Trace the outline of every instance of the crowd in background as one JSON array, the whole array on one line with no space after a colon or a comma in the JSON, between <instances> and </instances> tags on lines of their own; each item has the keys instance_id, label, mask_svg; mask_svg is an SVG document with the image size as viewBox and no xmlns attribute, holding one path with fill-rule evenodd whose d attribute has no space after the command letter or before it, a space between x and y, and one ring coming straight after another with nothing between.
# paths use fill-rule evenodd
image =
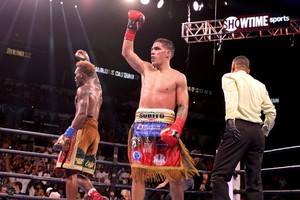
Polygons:
<instances>
[{"instance_id":1,"label":"crowd in background","mask_svg":"<svg viewBox=\"0 0 300 200\"><path fill-rule=\"evenodd\" d=\"M0 83L0 87L2 94L0 97L0 127L4 127L59 135L63 133L70 124L73 118L74 108L74 94L73 90L37 84L27 84L8 78L1 78ZM101 141L124 144L127 144L127 140L128 132L133 115L129 117L128 113L134 113L135 108L126 104L120 105L110 98L113 104L113 110L110 102L105 102L99 118L99 132L101 137ZM51 158L43 158L27 156L4 154L0 154L0 171L5 172L9 172L46 177L52 177L65 178L65 172L55 167L56 160ZM48 181L40 181L21 178L7 177L0 177L1 193L17 193L35 196L56 197L55 195L65 196L65 192L64 183L55 183ZM59 154L52 149L53 139L49 139L41 138L24 134L14 134L0 131L1 148L57 155ZM98 164L95 172L93 176L89 177L92 181L99 182L109 185L111 182L113 169L112 166ZM268 180L264 180L265 188L276 189L285 189L288 183L284 177L279 175L267 176ZM130 167L118 167L115 179L117 184L130 185ZM195 135L188 132L184 139L190 151L196 148L203 147L202 143L208 143L206 139L195 138ZM113 147L105 145L99 146L98 158L109 161L113 161ZM127 154L127 148L119 149L118 162L128 163ZM152 192L147 192L147 199L160 199L162 195ZM206 166L207 170L211 170L212 166L213 160L209 159L202 160ZM99 188L100 192L111 197L109 186ZM78 190L78 199L89 199L83 191ZM121 189L116 189L115 193L116 199L121 197ZM155 188L157 185L148 184L148 187ZM271 199L281 199L281 196L276 196ZM204 152L209 152L209 149L200 149ZM119 113L116 117L114 113ZM208 190L211 188L207 185Z\"/></svg>"},{"instance_id":2,"label":"crowd in background","mask_svg":"<svg viewBox=\"0 0 300 200\"><path fill-rule=\"evenodd\" d=\"M0 88L3 93L0 98L0 126L10 128L59 135L63 133L69 125L73 119L74 107L74 93L70 90L44 85L23 83L9 78L4 78L0 84ZM128 133L132 120L128 116L129 108L128 104L122 105L113 104L114 108L105 110L105 106L111 108L111 105L103 106L99 119L99 130L102 141L110 142L114 143L127 144ZM1 154L1 171L25 174L46 177L52 177L65 178L64 171L55 168L56 160L51 158L43 158L17 155L17 156ZM16 134L1 132L0 135L2 148L56 155L59 154L52 147L54 140L25 134ZM1 177L1 184L4 191L12 189L12 185L22 185L20 190L14 189L15 193L37 196L48 196L54 192L58 193L61 197L65 196L65 189L63 183L55 183L48 181L38 181L21 178L7 177ZM98 164L93 176L89 177L92 181L103 183L109 185L111 181L113 171L112 166ZM116 175L116 184L130 185L130 168L129 167L118 167ZM97 157L107 161L112 161L113 157L113 147L108 145L100 145ZM127 154L127 148L119 149L118 162L128 163ZM101 193L110 196L109 187L99 187ZM88 198L80 189L78 192L78 199ZM151 192L147 195L149 199L157 199L157 194ZM113 111L120 113L117 117L111 117ZM115 196L120 196L121 191L117 188ZM157 186L149 184L149 188ZM118 122L113 121L118 118Z\"/></svg>"},{"instance_id":3,"label":"crowd in background","mask_svg":"<svg viewBox=\"0 0 300 200\"><path fill-rule=\"evenodd\" d=\"M45 155L45 158L41 158L36 156L28 156L13 154L6 154L2 153L0 156L0 171L10 172L20 174L30 175L47 178L51 177L56 178L65 178L65 174L64 170L55 167L57 159L49 158ZM15 177L1 177L0 181L2 193L9 193L9 189L14 188L14 193L20 194L24 194L32 196L49 196L49 190L59 193L63 198L65 195L65 184L60 182L44 181ZM52 149L53 140L48 140L48 145L40 146L33 144L33 137L29 137L26 141L22 139L22 135L9 133L5 133L1 132L1 148L6 149L11 149L30 152L34 152L44 154L59 155L57 154L60 153ZM112 166L97 164L94 175L89 177L93 182L104 183L108 187L101 187L100 191L104 194L108 194L113 171ZM118 167L116 177L117 184L130 185L129 167ZM78 194L78 199L84 199L85 193L79 189ZM98 156L102 160L111 161L112 155L112 150L111 152L111 156L107 158L102 156ZM118 161L121 162L128 163L125 156L121 156ZM17 185L20 190L13 187L13 185ZM34 136L36 141L39 137ZM116 193L120 193L119 189Z\"/></svg>"}]
</instances>

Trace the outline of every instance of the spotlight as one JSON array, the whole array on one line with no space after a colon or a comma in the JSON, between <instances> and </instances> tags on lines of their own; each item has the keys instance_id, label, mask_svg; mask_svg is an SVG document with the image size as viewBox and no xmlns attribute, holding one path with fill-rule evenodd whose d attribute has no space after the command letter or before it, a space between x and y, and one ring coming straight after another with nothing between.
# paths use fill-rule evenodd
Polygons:
<instances>
[{"instance_id":1,"label":"spotlight","mask_svg":"<svg viewBox=\"0 0 300 200\"><path fill-rule=\"evenodd\" d=\"M157 4L157 8L161 8L164 4L164 0L159 0Z\"/></svg>"},{"instance_id":2,"label":"spotlight","mask_svg":"<svg viewBox=\"0 0 300 200\"><path fill-rule=\"evenodd\" d=\"M193 9L196 11L201 11L201 10L204 6L205 5L201 2L197 0L193 2Z\"/></svg>"},{"instance_id":3,"label":"spotlight","mask_svg":"<svg viewBox=\"0 0 300 200\"><path fill-rule=\"evenodd\" d=\"M150 0L140 0L141 3L145 5L149 4Z\"/></svg>"}]
</instances>

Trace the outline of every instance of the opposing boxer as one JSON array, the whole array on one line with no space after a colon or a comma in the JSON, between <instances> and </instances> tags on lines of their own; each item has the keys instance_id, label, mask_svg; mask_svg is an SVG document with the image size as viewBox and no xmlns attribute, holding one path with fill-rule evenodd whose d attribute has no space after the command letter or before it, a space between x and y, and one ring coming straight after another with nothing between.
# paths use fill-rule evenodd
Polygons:
<instances>
[{"instance_id":1,"label":"opposing boxer","mask_svg":"<svg viewBox=\"0 0 300 200\"><path fill-rule=\"evenodd\" d=\"M78 50L74 56L79 60L76 64L75 75L75 79L77 90L75 100L76 114L71 124L65 132L54 144L53 148L60 151L56 166L57 167L66 169L66 196L68 200L75 200L78 192L78 186L88 194L91 200L103 200L109 198L101 196L93 186L90 180L83 174L85 173L93 175L96 167L96 155L98 148L100 137L98 130L98 118L102 104L102 89L94 65L90 63L88 54L83 50Z\"/></svg>"},{"instance_id":2,"label":"opposing boxer","mask_svg":"<svg viewBox=\"0 0 300 200\"><path fill-rule=\"evenodd\" d=\"M132 200L140 200L144 199L145 193L145 181L160 181L168 178L170 185L170 192L173 198L177 200L184 200L184 195L181 178L189 177L198 173L188 152L180 138L188 113L188 102L189 98L188 94L187 81L185 75L176 70L171 68L170 61L174 54L175 48L172 42L168 39L160 38L155 40L151 49L151 63L141 60L139 56L134 52L133 44L137 31L141 28L145 21L145 17L143 13L132 9L128 13L128 23L124 38L122 50L122 54L133 69L141 74L141 83L142 85L140 95L139 108L137 109L134 122L129 133L128 144L128 154L131 166L132 184Z\"/></svg>"}]
</instances>

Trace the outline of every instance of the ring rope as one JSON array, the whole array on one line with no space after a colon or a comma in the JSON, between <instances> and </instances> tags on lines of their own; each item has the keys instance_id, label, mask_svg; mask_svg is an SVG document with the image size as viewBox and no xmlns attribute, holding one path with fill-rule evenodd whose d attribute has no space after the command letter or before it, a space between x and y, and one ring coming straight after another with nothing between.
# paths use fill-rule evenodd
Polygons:
<instances>
[{"instance_id":1,"label":"ring rope","mask_svg":"<svg viewBox=\"0 0 300 200\"><path fill-rule=\"evenodd\" d=\"M298 146L292 146L288 147L280 148L269 150L265 150L264 153L270 153L278 151L281 151L295 149L299 149L300 147L300 145L296 145Z\"/></svg>"},{"instance_id":2,"label":"ring rope","mask_svg":"<svg viewBox=\"0 0 300 200\"><path fill-rule=\"evenodd\" d=\"M107 161L97 160L96 162L100 164L112 165L117 166L130 166L130 163L125 163L117 162L118 152L118 147L127 147L127 145L123 144L100 141L100 144L115 146L113 156L113 161ZM65 182L65 179L61 178L57 178L51 177L49 178L32 175L18 174L16 173L0 172L0 177L5 176L24 178L38 180L60 182ZM57 159L58 155L45 154L41 153L21 151L17 150L6 149L0 148L0 153L8 153L22 155L41 157L52 158ZM19 130L0 127L0 131L9 132L20 134L24 134L52 138L58 138L58 135L52 135L48 133L41 133L30 131ZM31 199L35 200L46 199L57 200L53 198L29 196L27 195L16 195L0 194L0 197L10 197L14 199ZM266 194L300 194L299 188L294 190L264 190L263 193ZM124 188L130 189L132 187L129 185L117 184L113 183L107 184L96 182L92 182L93 185L101 187ZM290 166L284 166L280 167L266 168L262 169L262 171L270 171L286 169L296 169L300 168L300 165L292 165ZM293 146L269 150L265 150L264 153L271 153L281 151L297 149L300 147L299 145L297 146ZM195 194L212 194L212 191L191 191L189 190L184 193ZM169 192L169 190L163 189L150 188L146 188L147 191L162 192ZM245 190L232 189L234 194L246 194ZM214 155L202 154L194 154L199 156L206 157L214 158ZM245 170L236 170L236 174L243 174ZM211 171L199 170L199 172L206 173L211 173Z\"/></svg>"},{"instance_id":3,"label":"ring rope","mask_svg":"<svg viewBox=\"0 0 300 200\"><path fill-rule=\"evenodd\" d=\"M37 200L46 200L44 199L51 200L66 200L66 198L56 198L42 197L36 196L22 195L14 194L12 195L0 193L0 198L6 198L16 200L22 199Z\"/></svg>"}]
</instances>

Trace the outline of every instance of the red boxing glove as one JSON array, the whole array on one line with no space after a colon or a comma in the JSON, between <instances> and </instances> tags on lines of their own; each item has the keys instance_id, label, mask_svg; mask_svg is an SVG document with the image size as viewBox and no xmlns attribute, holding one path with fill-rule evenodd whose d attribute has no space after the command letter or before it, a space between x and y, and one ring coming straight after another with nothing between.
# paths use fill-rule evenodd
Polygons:
<instances>
[{"instance_id":1,"label":"red boxing glove","mask_svg":"<svg viewBox=\"0 0 300 200\"><path fill-rule=\"evenodd\" d=\"M177 118L175 122L173 124L162 129L160 133L161 135L161 140L171 146L175 146L177 144L178 140L180 137L182 133L182 129L183 129L185 123L185 119L181 118Z\"/></svg>"},{"instance_id":2,"label":"red boxing glove","mask_svg":"<svg viewBox=\"0 0 300 200\"><path fill-rule=\"evenodd\" d=\"M129 40L133 41L135 37L136 33L139 29L144 23L145 22L145 18L144 14L139 11L134 10L130 10L128 13L128 19L127 30L126 30L124 38L128 40Z\"/></svg>"}]
</instances>

